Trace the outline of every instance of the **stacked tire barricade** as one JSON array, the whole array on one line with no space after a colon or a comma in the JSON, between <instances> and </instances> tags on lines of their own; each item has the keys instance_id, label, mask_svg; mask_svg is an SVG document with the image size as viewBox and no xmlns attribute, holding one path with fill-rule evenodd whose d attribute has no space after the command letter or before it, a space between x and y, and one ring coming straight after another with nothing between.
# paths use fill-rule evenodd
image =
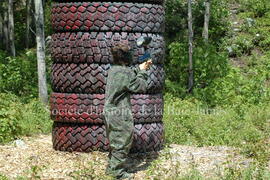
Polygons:
<instances>
[{"instance_id":1,"label":"stacked tire barricade","mask_svg":"<svg viewBox=\"0 0 270 180\"><path fill-rule=\"evenodd\" d=\"M104 121L103 111L105 100L105 88L108 71L113 63L113 59L110 51L111 47L120 42L125 42L133 47L134 54L132 68L139 65L138 58L144 54L144 50L136 45L136 40L142 36L152 37L152 42L148 45L152 53L153 64L149 70L148 90L146 94L133 94L131 97L132 111L134 119L134 141L131 152L142 152L157 151L161 148L164 141L164 133L162 121L163 103L162 89L164 84L164 70L163 65L165 42L161 34L164 30L164 10L162 4L162 0L129 0L117 2L100 2L86 1L80 2L76 1L72 2L68 0L56 0L52 6L52 22L54 33L52 36L52 43L51 52L54 63L52 67L52 82L53 92L50 99L51 111L51 115L54 122L52 136L54 149L64 151L70 151L89 152L94 150L109 151L109 142L106 136Z\"/></svg>"}]
</instances>

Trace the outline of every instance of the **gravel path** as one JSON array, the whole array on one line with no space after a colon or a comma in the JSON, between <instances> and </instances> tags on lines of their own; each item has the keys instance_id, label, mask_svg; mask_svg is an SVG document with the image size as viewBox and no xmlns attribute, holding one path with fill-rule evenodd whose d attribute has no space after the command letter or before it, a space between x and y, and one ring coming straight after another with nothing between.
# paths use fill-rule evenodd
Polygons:
<instances>
[{"instance_id":1,"label":"gravel path","mask_svg":"<svg viewBox=\"0 0 270 180\"><path fill-rule=\"evenodd\" d=\"M109 178L104 175L104 170L107 163L107 153L98 152L86 153L77 153L59 152L52 149L51 135L39 135L34 137L26 137L22 139L25 144L15 143L0 146L0 174L12 179L19 177L35 178L42 179L104 179ZM169 147L164 149L158 156L154 154L142 157L132 157L131 161L132 170L137 171L135 174L135 179L152 179L155 177L163 178L172 177L179 174L184 175L194 168L198 170L203 177L214 177L221 174L226 167L245 167L250 164L250 160L244 158L238 154L236 149L225 147L196 147L177 145L172 145Z\"/></svg>"}]
</instances>

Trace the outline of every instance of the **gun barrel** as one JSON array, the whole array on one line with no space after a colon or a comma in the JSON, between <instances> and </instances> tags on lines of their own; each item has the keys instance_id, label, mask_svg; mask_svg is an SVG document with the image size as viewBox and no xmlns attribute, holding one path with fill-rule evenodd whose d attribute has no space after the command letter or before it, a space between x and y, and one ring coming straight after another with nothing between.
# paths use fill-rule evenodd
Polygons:
<instances>
[{"instance_id":1,"label":"gun barrel","mask_svg":"<svg viewBox=\"0 0 270 180\"><path fill-rule=\"evenodd\" d=\"M139 57L139 62L142 63L150 59L151 59L151 57L150 53L145 53L144 55Z\"/></svg>"}]
</instances>

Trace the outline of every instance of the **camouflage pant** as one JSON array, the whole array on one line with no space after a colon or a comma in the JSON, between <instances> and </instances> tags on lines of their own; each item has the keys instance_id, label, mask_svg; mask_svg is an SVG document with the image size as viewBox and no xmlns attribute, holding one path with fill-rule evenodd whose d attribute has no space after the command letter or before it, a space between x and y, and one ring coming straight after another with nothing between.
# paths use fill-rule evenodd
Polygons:
<instances>
[{"instance_id":1,"label":"camouflage pant","mask_svg":"<svg viewBox=\"0 0 270 180\"><path fill-rule=\"evenodd\" d=\"M105 117L106 133L110 143L110 150L108 167L106 171L107 171L107 173L112 175L116 177L120 177L126 172L127 162L127 156L130 150L132 144L133 132L134 128L132 116L131 111L129 108L111 108L105 110Z\"/></svg>"}]
</instances>

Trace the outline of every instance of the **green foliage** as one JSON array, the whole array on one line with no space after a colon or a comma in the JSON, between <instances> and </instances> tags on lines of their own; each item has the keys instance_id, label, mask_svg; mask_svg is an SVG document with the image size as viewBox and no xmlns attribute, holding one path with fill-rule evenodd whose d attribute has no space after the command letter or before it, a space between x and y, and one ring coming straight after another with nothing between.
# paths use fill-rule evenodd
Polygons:
<instances>
[{"instance_id":1,"label":"green foliage","mask_svg":"<svg viewBox=\"0 0 270 180\"><path fill-rule=\"evenodd\" d=\"M27 16L26 7L23 2L24 1L17 1L14 5L14 31L15 41L15 45L17 52L18 50L22 50L24 49L26 44L25 45L26 40L25 36L26 32L26 18Z\"/></svg>"},{"instance_id":2,"label":"green foliage","mask_svg":"<svg viewBox=\"0 0 270 180\"><path fill-rule=\"evenodd\" d=\"M203 90L205 95L206 96L199 98L204 101L209 105L214 106L214 105L227 106L240 106L244 104L248 105L249 104L259 104L268 101L270 90L268 86L269 70L269 66L267 62L269 62L268 58L261 58L264 63L259 66L255 66L253 67L247 66L246 72L241 71L237 68L231 68L227 75L224 78L216 79L213 83Z\"/></svg>"},{"instance_id":3,"label":"green foliage","mask_svg":"<svg viewBox=\"0 0 270 180\"><path fill-rule=\"evenodd\" d=\"M8 179L4 174L3 176L0 172L0 180L8 180Z\"/></svg>"},{"instance_id":4,"label":"green foliage","mask_svg":"<svg viewBox=\"0 0 270 180\"><path fill-rule=\"evenodd\" d=\"M45 20L44 24L45 22L45 36L49 36L53 34L52 26L51 21L51 12L52 2L51 0L47 0L46 3L44 10L45 17L44 22Z\"/></svg>"},{"instance_id":5,"label":"green foliage","mask_svg":"<svg viewBox=\"0 0 270 180\"><path fill-rule=\"evenodd\" d=\"M22 135L30 135L36 133L42 133L49 132L51 126L51 122L48 110L36 99L32 99L29 103L25 104L21 102L17 96L11 94L1 93L0 96L0 143L8 142Z\"/></svg>"},{"instance_id":6,"label":"green foliage","mask_svg":"<svg viewBox=\"0 0 270 180\"><path fill-rule=\"evenodd\" d=\"M40 175L39 175L41 171L42 173L42 167L40 167L36 165L33 166L32 165L30 170L31 178L36 179L41 179Z\"/></svg>"},{"instance_id":7,"label":"green foliage","mask_svg":"<svg viewBox=\"0 0 270 180\"><path fill-rule=\"evenodd\" d=\"M256 38L256 45L261 49L267 51L269 51L270 49L270 39L269 35L270 27L270 13L268 13L268 14L260 18L257 18L255 24L255 25L248 29L248 31L252 36Z\"/></svg>"},{"instance_id":8,"label":"green foliage","mask_svg":"<svg viewBox=\"0 0 270 180\"><path fill-rule=\"evenodd\" d=\"M42 104L38 99L33 99L28 103L24 105L22 109L26 112L21 114L21 123L19 123L22 128L22 134L24 135L28 135L40 133L46 133L50 132L52 124L52 122L50 118L50 113L49 109Z\"/></svg>"},{"instance_id":9,"label":"green foliage","mask_svg":"<svg viewBox=\"0 0 270 180\"><path fill-rule=\"evenodd\" d=\"M219 106L240 106L243 104L249 105L267 102L270 97L270 89L269 85L270 71L270 52L262 56L252 51L250 57L245 57L234 63L243 63L241 69L234 67L228 63L229 61L225 54L216 52L214 47L208 46L199 46L194 49L194 69L195 67L194 76L195 82L194 91L192 97L199 100L210 107ZM188 75L188 59L186 47L180 43L172 43L170 46L170 56L171 62L167 65L166 70L167 77L166 84L166 91L172 93L176 96L184 98L190 97L191 96L186 94Z\"/></svg>"},{"instance_id":10,"label":"green foliage","mask_svg":"<svg viewBox=\"0 0 270 180\"><path fill-rule=\"evenodd\" d=\"M269 0L239 0L240 4L241 2L242 8L242 9L246 11L250 11L253 12L255 18L256 17L261 17L263 16L270 11L270 5Z\"/></svg>"},{"instance_id":11,"label":"green foliage","mask_svg":"<svg viewBox=\"0 0 270 180\"><path fill-rule=\"evenodd\" d=\"M187 43L182 41L183 43L174 42L169 44L169 54L166 66L167 77L166 82L165 111L164 119L166 134L166 139L168 143L174 143L203 146L208 145L222 145L240 147L242 152L247 156L255 159L259 164L255 165L256 168L244 170L232 169L227 169L224 179L237 179L240 177L250 179L255 177L263 179L269 176L269 171L265 171L265 166L269 160L270 148L269 142L270 128L269 122L270 114L269 103L270 93L269 74L270 70L269 35L270 15L262 7L268 6L269 2L261 1L246 0L243 5L245 10L237 15L244 21L240 23L240 32L231 32L227 31L227 36L223 38L219 48L215 48L218 41L209 44L216 44L207 46L195 39L194 60L195 85L193 94L190 95L186 94L188 75L188 50ZM230 56L235 57L230 60L227 55L221 52L230 49ZM251 7L253 2L255 7Z\"/></svg>"},{"instance_id":12,"label":"green foliage","mask_svg":"<svg viewBox=\"0 0 270 180\"><path fill-rule=\"evenodd\" d=\"M17 104L17 100L16 96L9 94L0 94L0 123L0 142L6 142L11 140L17 137L22 131L21 127L19 125L18 126L21 115L22 109L18 108Z\"/></svg>"},{"instance_id":13,"label":"green foliage","mask_svg":"<svg viewBox=\"0 0 270 180\"><path fill-rule=\"evenodd\" d=\"M217 52L215 47L211 45L203 44L198 44L195 46L193 60L194 58L194 75L195 85L194 96L199 99L209 96L207 87L209 86L217 80L226 76L228 72L229 68L228 61L225 54L219 53ZM170 59L170 64L168 64L166 68L167 80L166 87L167 91L172 92L177 95L181 97L185 97L186 93L187 86L186 86L188 78L188 63L187 45L180 43L171 43L169 47L170 53L169 57Z\"/></svg>"},{"instance_id":14,"label":"green foliage","mask_svg":"<svg viewBox=\"0 0 270 180\"><path fill-rule=\"evenodd\" d=\"M219 2L211 1L212 5L211 14L212 24L210 20L210 30L224 28L225 33L215 37L209 45L200 42L201 32L198 32L198 28L202 27L202 25L194 23L195 31L195 42L193 60L194 58L194 79L195 83L194 90L192 95L186 94L188 79L188 43L185 41L187 34L181 31L180 24L183 22L177 12L182 12L181 16L186 18L186 2L182 1L167 1L168 5L167 21L169 29L169 42L176 36L175 40L181 39L182 43L174 42L170 43L168 50L169 55L166 62L166 72L167 76L166 83L166 91L172 93L177 96L183 98L187 98L192 97L197 99L210 107L219 106L229 106L233 105L236 107L242 104L256 104L264 102L269 98L270 91L269 86L269 63L270 55L266 51L270 50L269 28L270 22L270 13L266 12L262 14L262 7L268 8L269 1L245 0L240 2L245 11L240 13L239 17L245 21L238 23L241 25L240 32L232 32L228 31L228 24L224 23L218 24L215 19L215 15L218 20L222 19L228 22L227 20L229 9L226 2L222 5L218 6ZM196 11L197 6L203 8L201 1L195 1L193 5L194 15L194 19L198 19L202 22L204 20L197 16L199 12L203 13L203 9ZM230 64L227 55L222 51L229 51L231 56L235 57L235 61ZM250 6L254 3L254 7ZM184 29L188 29L185 25ZM175 30L173 27L177 27Z\"/></svg>"},{"instance_id":15,"label":"green foliage","mask_svg":"<svg viewBox=\"0 0 270 180\"><path fill-rule=\"evenodd\" d=\"M3 58L1 63L0 64L0 91L3 92L13 92L14 94L21 95L32 95L37 94L37 69L36 54L31 51L28 51L27 53L17 57L7 57Z\"/></svg>"},{"instance_id":16,"label":"green foliage","mask_svg":"<svg viewBox=\"0 0 270 180\"><path fill-rule=\"evenodd\" d=\"M26 46L25 41L26 43L26 35L25 37L26 29L26 15L27 13L26 6L22 5L18 3L17 6L23 7L25 8L17 8L15 11L15 32L16 42L16 46L19 50L23 50ZM47 0L44 7L44 24L45 38L53 33L52 29L51 20L51 0ZM30 31L32 39L31 37L30 39L31 43L30 44L30 48L33 47L35 47L36 42L35 41L35 33L34 35L33 30L34 32L36 31L35 26L35 16L34 18L35 11L34 6L33 4L32 13L32 18L31 27L32 31ZM24 16L21 15L24 14Z\"/></svg>"},{"instance_id":17,"label":"green foliage","mask_svg":"<svg viewBox=\"0 0 270 180\"><path fill-rule=\"evenodd\" d=\"M256 36L254 36L250 34L246 34L242 33L237 36L236 37L224 42L223 45L224 46L229 50L230 54L230 56L236 56L238 57L244 54L246 55L250 55L253 49L255 48Z\"/></svg>"},{"instance_id":18,"label":"green foliage","mask_svg":"<svg viewBox=\"0 0 270 180\"><path fill-rule=\"evenodd\" d=\"M258 179L265 180L270 178L270 170L265 167L255 163L254 163L247 168L243 169L235 167L229 167L225 169L225 172L223 178L220 179L225 180L239 180Z\"/></svg>"},{"instance_id":19,"label":"green foliage","mask_svg":"<svg viewBox=\"0 0 270 180\"><path fill-rule=\"evenodd\" d=\"M226 37L222 43L223 49L230 49L231 54L229 55L239 57L243 55L250 55L253 49L258 49L262 51L270 51L270 41L269 37L270 25L270 14L268 9L270 9L270 3L265 1L253 0L241 0L241 7L242 11L238 15L240 28L239 31L241 32L229 32L230 35ZM260 6L263 9L258 10Z\"/></svg>"},{"instance_id":20,"label":"green foliage","mask_svg":"<svg viewBox=\"0 0 270 180\"><path fill-rule=\"evenodd\" d=\"M223 145L239 147L243 148L243 152L248 156L253 157L262 162L268 159L270 146L268 142L270 133L270 128L269 124L270 112L269 104L248 106L241 104L242 106L221 108L223 107L210 108L201 102L194 99L184 100L177 98L170 94L165 94L165 106L164 119L167 143L173 143L202 146Z\"/></svg>"},{"instance_id":21,"label":"green foliage","mask_svg":"<svg viewBox=\"0 0 270 180\"><path fill-rule=\"evenodd\" d=\"M17 52L23 51L26 47L26 32L27 14L27 10L26 1L18 0L14 2L14 29L15 41L15 45ZM51 20L51 0L46 0L44 8L44 13L45 35L46 37L51 35L53 33L52 29ZM31 17L30 28L31 26L30 35L30 48L36 47L35 46L35 30L36 32L35 25L35 20L34 13L35 15L34 3L32 3L31 13ZM1 0L0 2L0 12L4 11L3 7L3 3ZM4 48L2 43L0 41L0 48Z\"/></svg>"},{"instance_id":22,"label":"green foliage","mask_svg":"<svg viewBox=\"0 0 270 180\"><path fill-rule=\"evenodd\" d=\"M165 0L166 20L166 27L165 25L166 31L165 36L169 42L177 40L187 40L187 1L181 0ZM209 32L210 40L213 40L213 42L219 42L224 36L229 27L229 22L227 19L229 14L227 1L211 0L211 16L209 24L210 26ZM204 0L197 0L192 3L194 33L195 39L201 38L204 20L204 13L205 11Z\"/></svg>"},{"instance_id":23,"label":"green foliage","mask_svg":"<svg viewBox=\"0 0 270 180\"><path fill-rule=\"evenodd\" d=\"M34 97L34 98L38 96L38 82L37 65L36 54L33 50L29 50L24 53L23 53L19 56L13 57L9 57L4 54L5 53L0 52L0 57L2 57L2 61L0 63L0 92L9 92L22 97L24 100L28 100ZM49 83L50 74L50 70L47 68L47 77ZM50 60L48 57L47 62L47 67L48 67L50 67ZM49 84L48 87L50 87Z\"/></svg>"}]
</instances>

